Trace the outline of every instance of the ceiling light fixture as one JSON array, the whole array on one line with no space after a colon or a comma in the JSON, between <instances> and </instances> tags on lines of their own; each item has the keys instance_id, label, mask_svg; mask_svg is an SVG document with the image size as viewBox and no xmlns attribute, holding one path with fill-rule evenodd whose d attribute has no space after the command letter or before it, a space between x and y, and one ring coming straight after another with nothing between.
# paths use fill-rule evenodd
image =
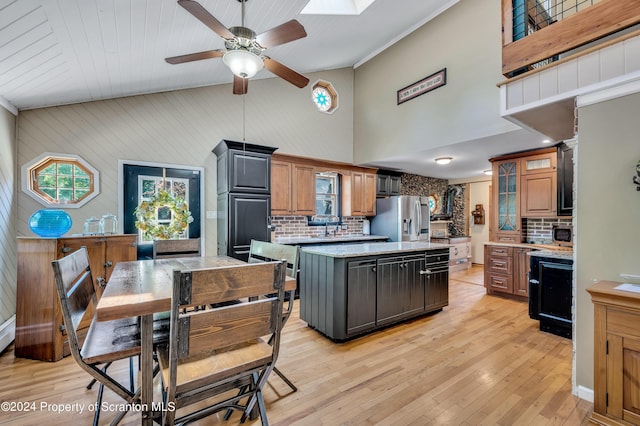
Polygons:
<instances>
[{"instance_id":1,"label":"ceiling light fixture","mask_svg":"<svg viewBox=\"0 0 640 426\"><path fill-rule=\"evenodd\" d=\"M452 161L452 157L438 157L440 158L436 158L435 161L437 164L444 165L448 164Z\"/></svg>"},{"instance_id":2,"label":"ceiling light fixture","mask_svg":"<svg viewBox=\"0 0 640 426\"><path fill-rule=\"evenodd\" d=\"M483 174L488 175L492 175L492 170L490 169L486 170L485 171L484 169Z\"/></svg>"},{"instance_id":3,"label":"ceiling light fixture","mask_svg":"<svg viewBox=\"0 0 640 426\"><path fill-rule=\"evenodd\" d=\"M548 144L551 143L551 140L549 139L546 139L542 140L543 145L544 144Z\"/></svg>"},{"instance_id":4,"label":"ceiling light fixture","mask_svg":"<svg viewBox=\"0 0 640 426\"><path fill-rule=\"evenodd\" d=\"M256 54L247 50L239 49L228 51L224 54L223 59L224 64L229 67L233 74L241 78L250 78L263 68L263 60Z\"/></svg>"}]
</instances>

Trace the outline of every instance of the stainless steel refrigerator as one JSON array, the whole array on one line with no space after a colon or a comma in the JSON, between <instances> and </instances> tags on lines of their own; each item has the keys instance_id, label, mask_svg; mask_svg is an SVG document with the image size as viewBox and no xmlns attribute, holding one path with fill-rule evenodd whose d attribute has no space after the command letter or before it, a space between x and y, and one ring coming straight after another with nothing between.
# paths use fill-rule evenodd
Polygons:
<instances>
[{"instance_id":1,"label":"stainless steel refrigerator","mask_svg":"<svg viewBox=\"0 0 640 426\"><path fill-rule=\"evenodd\" d=\"M371 221L371 233L375 235L383 235L388 236L390 241L398 242L401 241L429 241L429 215L423 213L420 196L393 196L386 198L379 198L376 203L376 215Z\"/></svg>"}]
</instances>

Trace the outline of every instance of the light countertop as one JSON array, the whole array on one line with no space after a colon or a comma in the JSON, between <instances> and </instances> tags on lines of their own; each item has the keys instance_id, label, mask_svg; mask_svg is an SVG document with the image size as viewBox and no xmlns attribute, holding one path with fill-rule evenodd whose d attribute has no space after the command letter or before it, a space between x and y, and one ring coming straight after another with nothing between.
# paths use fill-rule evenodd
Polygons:
<instances>
[{"instance_id":1,"label":"light countertop","mask_svg":"<svg viewBox=\"0 0 640 426\"><path fill-rule=\"evenodd\" d=\"M549 258L573 260L573 251L543 250L538 250L527 253L527 255L531 256Z\"/></svg>"},{"instance_id":2,"label":"light countertop","mask_svg":"<svg viewBox=\"0 0 640 426\"><path fill-rule=\"evenodd\" d=\"M305 244L322 244L343 243L363 241L384 241L388 240L388 236L374 235L346 235L344 236L329 236L325 237L311 236L281 237L275 238L272 242L274 243L290 245Z\"/></svg>"},{"instance_id":3,"label":"light countertop","mask_svg":"<svg viewBox=\"0 0 640 426\"><path fill-rule=\"evenodd\" d=\"M522 248L529 248L543 250L560 251L573 252L573 249L570 247L548 244L521 243L514 243L492 242L486 242L483 244L487 245L500 246Z\"/></svg>"},{"instance_id":4,"label":"light countertop","mask_svg":"<svg viewBox=\"0 0 640 426\"><path fill-rule=\"evenodd\" d=\"M451 245L445 244L422 242L372 242L370 243L332 245L327 245L307 247L302 247L302 252L330 257L341 258L356 257L373 255L396 254L404 252L425 251L439 249L448 249Z\"/></svg>"}]
</instances>

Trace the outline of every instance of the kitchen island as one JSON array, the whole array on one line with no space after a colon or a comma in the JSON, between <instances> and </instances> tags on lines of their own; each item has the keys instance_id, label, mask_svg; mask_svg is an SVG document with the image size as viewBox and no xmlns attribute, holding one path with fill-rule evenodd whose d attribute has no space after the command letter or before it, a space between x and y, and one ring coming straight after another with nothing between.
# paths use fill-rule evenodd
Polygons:
<instances>
[{"instance_id":1,"label":"kitchen island","mask_svg":"<svg viewBox=\"0 0 640 426\"><path fill-rule=\"evenodd\" d=\"M302 247L300 266L300 316L308 325L334 341L344 341L411 318L440 310L448 304L448 279L449 245L421 242L378 242L372 243L349 244Z\"/></svg>"}]
</instances>

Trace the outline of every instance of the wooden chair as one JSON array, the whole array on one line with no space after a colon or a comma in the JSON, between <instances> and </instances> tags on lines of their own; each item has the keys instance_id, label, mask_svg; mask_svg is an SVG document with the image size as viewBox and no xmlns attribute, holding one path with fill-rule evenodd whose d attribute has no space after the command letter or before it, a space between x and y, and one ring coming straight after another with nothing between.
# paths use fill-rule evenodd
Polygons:
<instances>
[{"instance_id":1,"label":"wooden chair","mask_svg":"<svg viewBox=\"0 0 640 426\"><path fill-rule=\"evenodd\" d=\"M251 240L248 263L252 263L268 261L274 261L287 260L287 276L297 279L300 251L298 246L286 245L260 241L255 240ZM283 327L290 316L292 311L295 297L295 290L287 293L285 297L285 306L283 312ZM297 388L276 366L273 371L295 392Z\"/></svg>"},{"instance_id":2,"label":"wooden chair","mask_svg":"<svg viewBox=\"0 0 640 426\"><path fill-rule=\"evenodd\" d=\"M155 240L153 244L153 259L185 257L196 257L200 256L200 238L195 238L193 239L165 240Z\"/></svg>"},{"instance_id":3,"label":"wooden chair","mask_svg":"<svg viewBox=\"0 0 640 426\"><path fill-rule=\"evenodd\" d=\"M61 308L71 354L78 365L100 383L97 400L97 409L94 416L94 425L98 425L103 390L105 385L128 403L134 402L138 397L139 392L127 389L107 374L107 368L114 361L125 359L140 354L141 350L139 333L136 318L104 322L91 321L88 331L82 344L78 335L78 329L90 318L85 318L85 314L92 315L97 299L93 282L86 248L83 247L71 254L52 262L56 285L59 296ZM116 425L127 412L122 410L110 424Z\"/></svg>"},{"instance_id":4,"label":"wooden chair","mask_svg":"<svg viewBox=\"0 0 640 426\"><path fill-rule=\"evenodd\" d=\"M277 359L282 326L281 315L284 298L285 262L270 262L186 271L174 271L174 280L169 344L158 346L158 358L161 368L167 407L175 406L175 410L165 410L163 424L187 423L225 409L231 408L243 411L242 422L251 413L256 403L263 426L268 424L262 389ZM204 408L185 414L176 419L176 410L222 393L226 393L224 399ZM192 309L201 305L219 306L201 311ZM222 306L218 305L228 301L238 301L238 303ZM271 293L272 297L255 299L255 297ZM273 335L272 345L263 339ZM239 393L227 393L234 389L241 389Z\"/></svg>"}]
</instances>

